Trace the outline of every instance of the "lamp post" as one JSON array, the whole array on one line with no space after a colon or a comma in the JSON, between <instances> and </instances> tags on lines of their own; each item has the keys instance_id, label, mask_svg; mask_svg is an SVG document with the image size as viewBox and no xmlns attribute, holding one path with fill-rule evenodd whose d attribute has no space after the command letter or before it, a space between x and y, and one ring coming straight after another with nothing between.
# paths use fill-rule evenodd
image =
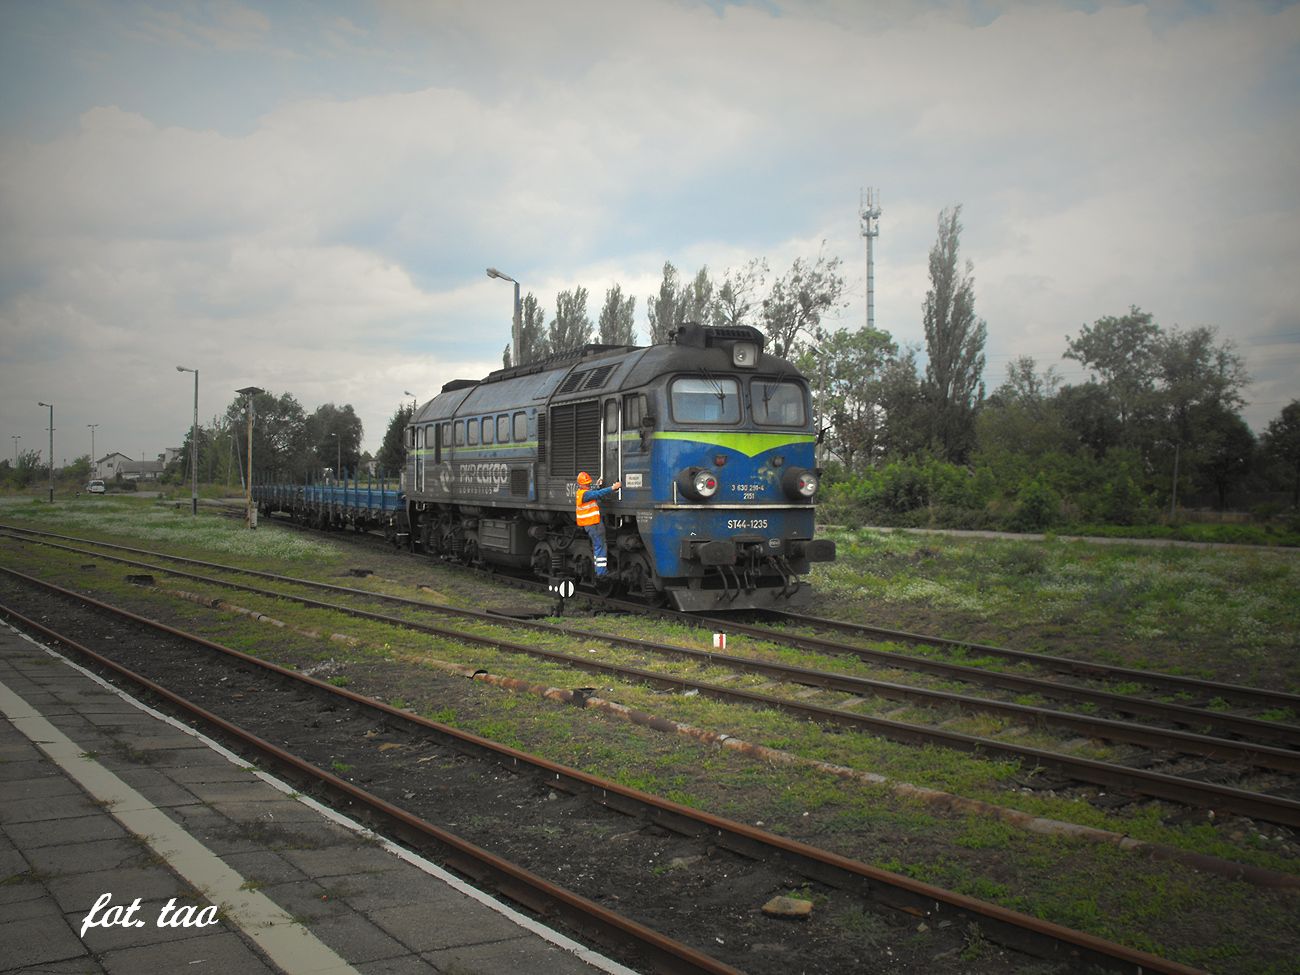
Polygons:
<instances>
[{"instance_id":1,"label":"lamp post","mask_svg":"<svg viewBox=\"0 0 1300 975\"><path fill-rule=\"evenodd\" d=\"M512 332L512 365L519 365L521 333L521 318L520 287L518 281L495 268L489 267L485 270L489 277L508 281L514 283L514 298Z\"/></svg>"},{"instance_id":2,"label":"lamp post","mask_svg":"<svg viewBox=\"0 0 1300 975\"><path fill-rule=\"evenodd\" d=\"M49 502L52 504L54 500L54 463L53 434L54 430L53 411L54 405L41 402L37 405L48 408L49 413Z\"/></svg>"},{"instance_id":3,"label":"lamp post","mask_svg":"<svg viewBox=\"0 0 1300 975\"><path fill-rule=\"evenodd\" d=\"M417 395L409 391L404 391L404 395L411 396L413 401L412 414L412 419L413 421L418 408L418 401L416 396Z\"/></svg>"},{"instance_id":4,"label":"lamp post","mask_svg":"<svg viewBox=\"0 0 1300 975\"><path fill-rule=\"evenodd\" d=\"M99 424L86 424L91 431L92 445L91 455L92 473L92 478L97 477L97 464L95 456L95 430Z\"/></svg>"},{"instance_id":5,"label":"lamp post","mask_svg":"<svg viewBox=\"0 0 1300 975\"><path fill-rule=\"evenodd\" d=\"M176 365L177 372L192 372L194 376L194 404L191 441L192 502L192 516L197 516L197 430L199 370Z\"/></svg>"},{"instance_id":6,"label":"lamp post","mask_svg":"<svg viewBox=\"0 0 1300 975\"><path fill-rule=\"evenodd\" d=\"M256 510L253 505L251 496L253 464L253 430L254 408L253 397L265 391L261 388L251 386L236 391L245 397L247 421L247 477L245 481L246 493L246 521L249 529L256 529Z\"/></svg>"},{"instance_id":7,"label":"lamp post","mask_svg":"<svg viewBox=\"0 0 1300 975\"><path fill-rule=\"evenodd\" d=\"M21 438L21 435L10 435L14 442L14 468L16 471L18 464L18 442Z\"/></svg>"}]
</instances>

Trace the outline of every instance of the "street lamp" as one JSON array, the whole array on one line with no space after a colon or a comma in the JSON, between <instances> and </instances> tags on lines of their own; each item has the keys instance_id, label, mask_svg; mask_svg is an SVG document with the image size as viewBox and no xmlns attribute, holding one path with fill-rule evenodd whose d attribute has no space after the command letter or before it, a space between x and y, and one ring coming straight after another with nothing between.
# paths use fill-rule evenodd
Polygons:
<instances>
[{"instance_id":1,"label":"street lamp","mask_svg":"<svg viewBox=\"0 0 1300 975\"><path fill-rule=\"evenodd\" d=\"M95 430L99 424L87 424L91 431L92 443L91 459L92 469L92 478L97 477L97 464L95 456Z\"/></svg>"},{"instance_id":2,"label":"street lamp","mask_svg":"<svg viewBox=\"0 0 1300 975\"><path fill-rule=\"evenodd\" d=\"M418 400L415 394L410 391L404 391L404 395L411 396L413 401L412 418L413 420L418 409Z\"/></svg>"},{"instance_id":3,"label":"street lamp","mask_svg":"<svg viewBox=\"0 0 1300 975\"><path fill-rule=\"evenodd\" d=\"M259 388L250 386L236 391L245 397L247 420L247 477L245 481L246 491L246 522L250 529L256 529L256 512L253 506L251 493L253 465L253 430L254 408L253 397L265 391Z\"/></svg>"},{"instance_id":4,"label":"street lamp","mask_svg":"<svg viewBox=\"0 0 1300 975\"><path fill-rule=\"evenodd\" d=\"M54 500L54 463L53 434L54 430L53 411L54 405L41 402L38 405L49 408L49 502L52 504Z\"/></svg>"},{"instance_id":5,"label":"street lamp","mask_svg":"<svg viewBox=\"0 0 1300 975\"><path fill-rule=\"evenodd\" d=\"M494 268L490 267L486 269L487 276L508 281L514 283L514 303L512 333L512 365L520 365L521 320L520 287L518 281Z\"/></svg>"},{"instance_id":6,"label":"street lamp","mask_svg":"<svg viewBox=\"0 0 1300 975\"><path fill-rule=\"evenodd\" d=\"M199 370L176 365L177 372L192 372L194 376L194 404L191 443L192 499L192 516L197 516L197 430Z\"/></svg>"}]
</instances>

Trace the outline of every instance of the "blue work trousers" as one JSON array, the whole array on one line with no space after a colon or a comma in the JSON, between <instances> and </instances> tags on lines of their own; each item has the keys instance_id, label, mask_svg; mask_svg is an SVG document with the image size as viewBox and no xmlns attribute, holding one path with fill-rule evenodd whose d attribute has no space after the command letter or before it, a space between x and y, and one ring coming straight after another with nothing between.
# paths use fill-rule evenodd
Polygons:
<instances>
[{"instance_id":1,"label":"blue work trousers","mask_svg":"<svg viewBox=\"0 0 1300 975\"><path fill-rule=\"evenodd\" d=\"M584 526L591 541L595 571L596 576L605 576L607 571L607 553L604 526L602 522L594 525Z\"/></svg>"}]
</instances>

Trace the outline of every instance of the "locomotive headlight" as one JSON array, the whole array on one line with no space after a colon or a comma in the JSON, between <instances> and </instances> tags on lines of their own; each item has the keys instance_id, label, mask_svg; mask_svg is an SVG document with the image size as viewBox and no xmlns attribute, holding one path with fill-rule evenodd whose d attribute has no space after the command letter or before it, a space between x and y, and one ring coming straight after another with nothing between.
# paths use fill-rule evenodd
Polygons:
<instances>
[{"instance_id":1,"label":"locomotive headlight","mask_svg":"<svg viewBox=\"0 0 1300 975\"><path fill-rule=\"evenodd\" d=\"M758 358L758 347L752 342L735 342L732 348L733 367L742 368L755 368Z\"/></svg>"},{"instance_id":2,"label":"locomotive headlight","mask_svg":"<svg viewBox=\"0 0 1300 975\"><path fill-rule=\"evenodd\" d=\"M689 497L696 500L706 500L714 496L717 492L719 485L716 475L710 470L703 468L693 467L682 472L678 477L678 484L682 492Z\"/></svg>"},{"instance_id":3,"label":"locomotive headlight","mask_svg":"<svg viewBox=\"0 0 1300 975\"><path fill-rule=\"evenodd\" d=\"M792 468L787 471L782 479L782 485L787 495L795 500L811 499L819 487L819 477L815 471L804 469Z\"/></svg>"}]
</instances>

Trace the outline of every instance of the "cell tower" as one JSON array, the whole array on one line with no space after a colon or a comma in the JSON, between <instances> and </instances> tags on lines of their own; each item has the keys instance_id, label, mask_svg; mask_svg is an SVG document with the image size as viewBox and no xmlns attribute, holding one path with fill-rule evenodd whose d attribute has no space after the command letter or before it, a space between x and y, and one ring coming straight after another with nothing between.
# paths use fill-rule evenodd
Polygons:
<instances>
[{"instance_id":1,"label":"cell tower","mask_svg":"<svg viewBox=\"0 0 1300 975\"><path fill-rule=\"evenodd\" d=\"M860 194L860 232L866 242L866 324L869 329L874 327L874 240L879 234L879 220L881 213L879 193L873 188L868 188Z\"/></svg>"}]
</instances>

